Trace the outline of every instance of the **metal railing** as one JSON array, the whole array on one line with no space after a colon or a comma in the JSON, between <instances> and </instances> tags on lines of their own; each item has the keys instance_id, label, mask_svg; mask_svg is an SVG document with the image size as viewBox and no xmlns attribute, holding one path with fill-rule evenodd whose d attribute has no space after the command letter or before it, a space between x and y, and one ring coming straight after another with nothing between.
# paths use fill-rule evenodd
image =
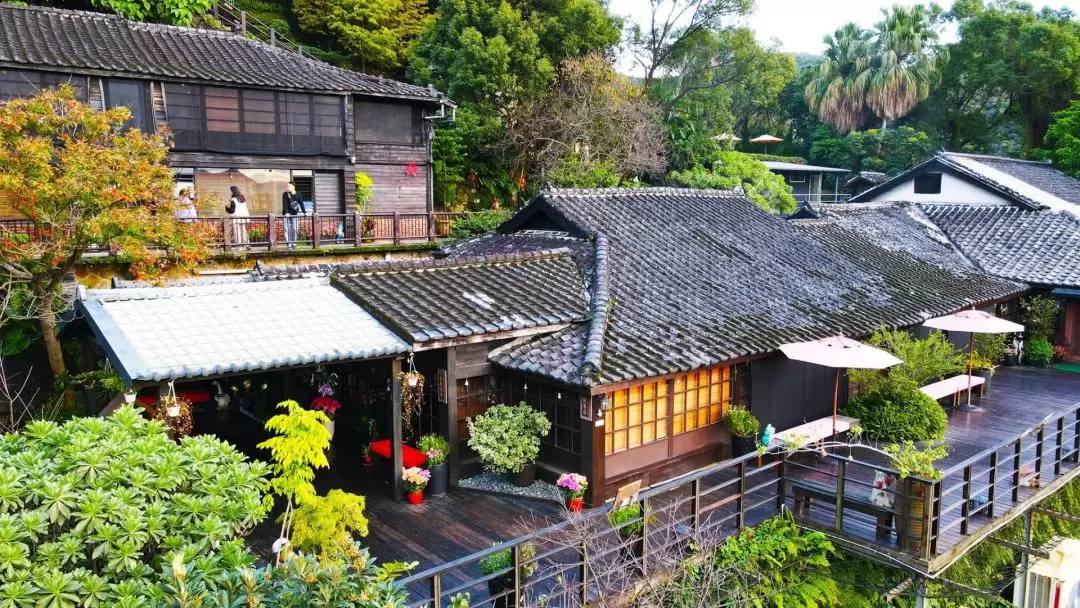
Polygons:
<instances>
[{"instance_id":1,"label":"metal railing","mask_svg":"<svg viewBox=\"0 0 1080 608\"><path fill-rule=\"evenodd\" d=\"M628 593L643 576L672 569L693 547L707 546L756 524L793 506L800 521L818 529L834 529L855 542L899 552L927 563L991 521L998 510L1028 501L1036 486L1077 467L1080 450L1080 406L1076 406L947 469L935 480L909 476L901 480L898 472L883 464L854 460L845 455L826 455L824 466L813 452L752 454L722 462L640 493L641 515L614 527L609 523L606 506L567 516L565 521L401 579L401 583L409 592L409 606L445 608L457 593L470 593L470 606L532 607L543 597L548 605L583 606L593 598ZM505 550L510 554L500 570L482 569L480 563ZM876 474L891 475L898 482L881 488L874 482ZM889 500L869 501L867 497L876 488Z\"/></svg>"},{"instance_id":2,"label":"metal railing","mask_svg":"<svg viewBox=\"0 0 1080 608\"><path fill-rule=\"evenodd\" d=\"M311 57L301 45L284 36L275 29L228 2L219 0L212 6L211 15L215 18L225 27L235 33L252 38L279 48L307 57Z\"/></svg>"},{"instance_id":3,"label":"metal railing","mask_svg":"<svg viewBox=\"0 0 1080 608\"><path fill-rule=\"evenodd\" d=\"M794 194L792 195L797 203L803 204L826 203L824 204L835 203L841 203L848 202L852 196L851 194L841 193L822 193L820 194Z\"/></svg>"},{"instance_id":4,"label":"metal railing","mask_svg":"<svg viewBox=\"0 0 1080 608\"><path fill-rule=\"evenodd\" d=\"M293 248L321 249L359 247L372 244L396 244L432 241L449 238L454 219L468 215L468 212L402 213L357 213L295 216L257 215L243 218L231 217L202 217L183 221L190 222L200 227L211 248L223 252L238 251L281 250ZM47 239L50 235L26 219L0 219L0 235L10 235L16 238ZM101 246L93 251L106 251L109 247Z\"/></svg>"}]
</instances>

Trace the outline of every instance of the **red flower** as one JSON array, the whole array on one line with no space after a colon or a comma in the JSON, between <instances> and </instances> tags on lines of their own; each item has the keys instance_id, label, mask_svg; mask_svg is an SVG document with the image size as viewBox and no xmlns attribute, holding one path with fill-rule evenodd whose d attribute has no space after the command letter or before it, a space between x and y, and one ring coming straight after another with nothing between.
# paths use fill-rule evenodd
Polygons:
<instances>
[{"instance_id":1,"label":"red flower","mask_svg":"<svg viewBox=\"0 0 1080 608\"><path fill-rule=\"evenodd\" d=\"M332 397L320 396L312 400L311 407L312 409L322 411L329 415L334 414L341 406L340 402Z\"/></svg>"},{"instance_id":2,"label":"red flower","mask_svg":"<svg viewBox=\"0 0 1080 608\"><path fill-rule=\"evenodd\" d=\"M405 169L405 175L410 177L414 177L418 175L418 165L414 162L410 161Z\"/></svg>"}]
</instances>

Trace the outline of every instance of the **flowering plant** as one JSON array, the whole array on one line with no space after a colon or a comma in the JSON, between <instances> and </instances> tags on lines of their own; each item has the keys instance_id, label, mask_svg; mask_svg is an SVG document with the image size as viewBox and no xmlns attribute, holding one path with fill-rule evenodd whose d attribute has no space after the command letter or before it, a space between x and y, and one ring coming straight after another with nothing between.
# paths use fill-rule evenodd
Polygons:
<instances>
[{"instance_id":1,"label":"flowering plant","mask_svg":"<svg viewBox=\"0 0 1080 608\"><path fill-rule=\"evenodd\" d=\"M428 484L431 474L429 470L418 467L403 468L402 475L403 484L406 492L421 492Z\"/></svg>"},{"instance_id":2,"label":"flowering plant","mask_svg":"<svg viewBox=\"0 0 1080 608\"><path fill-rule=\"evenodd\" d=\"M334 388L329 384L321 384L317 390L320 396L329 397L334 395Z\"/></svg>"},{"instance_id":3,"label":"flowering plant","mask_svg":"<svg viewBox=\"0 0 1080 608\"><path fill-rule=\"evenodd\" d=\"M341 406L341 403L337 400L330 396L320 395L321 396L314 398L311 404L311 409L324 412L327 416L332 417Z\"/></svg>"},{"instance_id":4,"label":"flowering plant","mask_svg":"<svg viewBox=\"0 0 1080 608\"><path fill-rule=\"evenodd\" d=\"M583 497L584 494L588 487L588 481L586 476L575 473L564 473L558 479L556 484L563 493L566 499L574 499Z\"/></svg>"},{"instance_id":5,"label":"flowering plant","mask_svg":"<svg viewBox=\"0 0 1080 608\"><path fill-rule=\"evenodd\" d=\"M434 466L446 462L450 449L450 445L447 439L440 435L436 434L429 434L421 437L418 444L418 448L428 457L428 466Z\"/></svg>"}]
</instances>

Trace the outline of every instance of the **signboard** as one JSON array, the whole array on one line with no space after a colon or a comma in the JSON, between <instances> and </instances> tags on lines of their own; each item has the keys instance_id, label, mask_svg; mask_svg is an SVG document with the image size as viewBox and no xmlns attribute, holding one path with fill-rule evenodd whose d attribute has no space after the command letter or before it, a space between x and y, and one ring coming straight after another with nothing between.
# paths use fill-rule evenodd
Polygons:
<instances>
[{"instance_id":1,"label":"signboard","mask_svg":"<svg viewBox=\"0 0 1080 608\"><path fill-rule=\"evenodd\" d=\"M638 497L642 483L640 479L629 484L620 487L614 500L612 509L617 510L638 502Z\"/></svg>"},{"instance_id":2,"label":"signboard","mask_svg":"<svg viewBox=\"0 0 1080 608\"><path fill-rule=\"evenodd\" d=\"M447 370L443 369L438 369L436 372L436 386L437 400L441 403L447 403L448 399L447 395L448 391L448 383L447 385L448 377Z\"/></svg>"}]
</instances>

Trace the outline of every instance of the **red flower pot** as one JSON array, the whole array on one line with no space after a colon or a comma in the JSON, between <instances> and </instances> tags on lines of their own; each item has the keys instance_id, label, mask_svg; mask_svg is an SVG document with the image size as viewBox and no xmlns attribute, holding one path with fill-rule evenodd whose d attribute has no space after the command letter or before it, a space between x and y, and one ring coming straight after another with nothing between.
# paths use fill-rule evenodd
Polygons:
<instances>
[{"instance_id":1,"label":"red flower pot","mask_svg":"<svg viewBox=\"0 0 1080 608\"><path fill-rule=\"evenodd\" d=\"M578 497L574 498L569 498L565 501L568 508L570 512L580 512L583 508L583 497Z\"/></svg>"},{"instance_id":2,"label":"red flower pot","mask_svg":"<svg viewBox=\"0 0 1080 608\"><path fill-rule=\"evenodd\" d=\"M410 492L406 493L406 499L410 504L417 505L421 503L423 498L423 491L417 491L415 492Z\"/></svg>"}]
</instances>

